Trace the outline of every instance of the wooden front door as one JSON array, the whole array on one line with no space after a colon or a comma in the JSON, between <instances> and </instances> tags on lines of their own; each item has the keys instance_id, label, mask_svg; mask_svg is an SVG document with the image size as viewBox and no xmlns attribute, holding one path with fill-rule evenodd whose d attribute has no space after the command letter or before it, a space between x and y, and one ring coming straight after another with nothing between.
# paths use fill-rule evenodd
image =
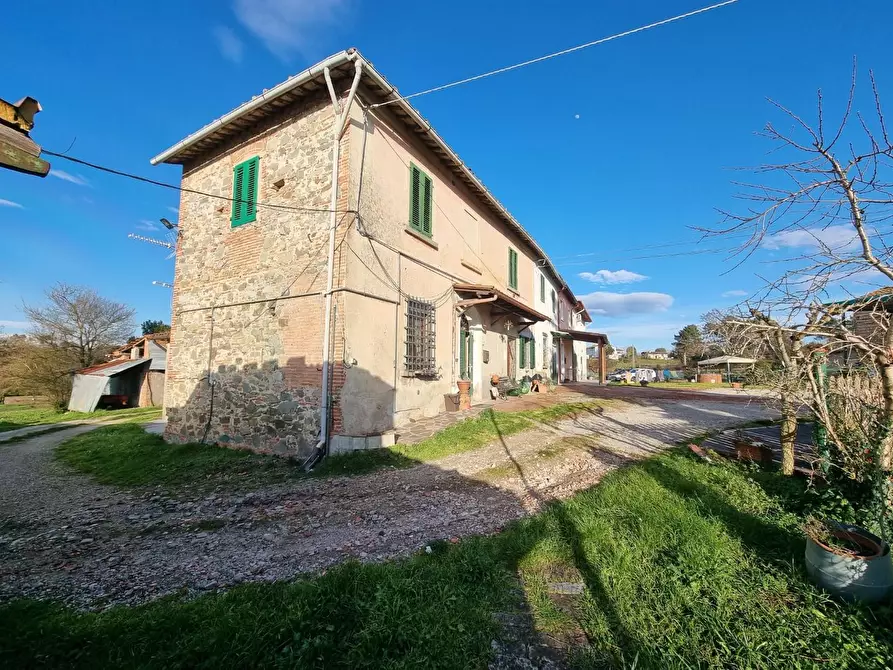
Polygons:
<instances>
[{"instance_id":1,"label":"wooden front door","mask_svg":"<svg viewBox=\"0 0 893 670\"><path fill-rule=\"evenodd\" d=\"M507 377L514 379L516 375L516 352L517 338L513 337L508 337L507 342Z\"/></svg>"}]
</instances>

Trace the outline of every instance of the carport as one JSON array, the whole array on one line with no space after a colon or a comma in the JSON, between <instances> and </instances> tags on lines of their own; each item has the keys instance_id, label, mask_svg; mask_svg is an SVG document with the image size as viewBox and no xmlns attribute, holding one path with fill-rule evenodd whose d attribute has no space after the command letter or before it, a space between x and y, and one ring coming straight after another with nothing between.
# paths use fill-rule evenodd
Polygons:
<instances>
[{"instance_id":1,"label":"carport","mask_svg":"<svg viewBox=\"0 0 893 670\"><path fill-rule=\"evenodd\" d=\"M731 365L749 365L752 369L757 361L754 359L731 356L722 356L704 360L697 363L698 374L700 375L700 370L702 366L707 367L719 367L725 365L727 370L727 382L731 383Z\"/></svg>"},{"instance_id":2,"label":"carport","mask_svg":"<svg viewBox=\"0 0 893 670\"><path fill-rule=\"evenodd\" d=\"M152 359L145 358L133 360L114 361L79 370L74 375L71 396L68 407L69 411L93 412L103 399L119 406L138 407L140 384L144 367L148 367Z\"/></svg>"}]
</instances>

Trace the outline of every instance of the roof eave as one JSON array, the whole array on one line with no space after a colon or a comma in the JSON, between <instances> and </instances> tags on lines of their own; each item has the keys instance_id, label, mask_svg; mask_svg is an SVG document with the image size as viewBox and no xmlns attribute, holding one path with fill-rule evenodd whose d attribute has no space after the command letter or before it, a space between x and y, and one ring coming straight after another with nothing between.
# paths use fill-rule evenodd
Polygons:
<instances>
[{"instance_id":1,"label":"roof eave","mask_svg":"<svg viewBox=\"0 0 893 670\"><path fill-rule=\"evenodd\" d=\"M151 165L172 162L181 152L213 134L217 130L292 90L301 86L320 76L326 68L334 68L353 60L362 60L364 73L384 92L384 97L400 109L428 134L460 172L482 193L484 197L543 261L545 267L559 285L559 289L568 291L576 303L576 298L545 252L534 239L439 135L432 126L362 55L357 49L351 48L332 55L322 61L261 94L207 125L151 159Z\"/></svg>"}]
</instances>

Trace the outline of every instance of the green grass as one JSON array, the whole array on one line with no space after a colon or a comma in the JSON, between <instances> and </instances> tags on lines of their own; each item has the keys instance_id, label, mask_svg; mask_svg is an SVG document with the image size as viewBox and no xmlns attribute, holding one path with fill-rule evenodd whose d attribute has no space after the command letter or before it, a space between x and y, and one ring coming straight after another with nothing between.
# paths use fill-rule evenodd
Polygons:
<instances>
[{"instance_id":1,"label":"green grass","mask_svg":"<svg viewBox=\"0 0 893 670\"><path fill-rule=\"evenodd\" d=\"M0 405L0 432L8 431L31 426L56 423L66 421L92 419L108 420L124 418L149 421L161 416L161 408L154 407L111 410L98 410L92 413L63 411L52 407L44 407L13 405Z\"/></svg>"},{"instance_id":2,"label":"green grass","mask_svg":"<svg viewBox=\"0 0 893 670\"><path fill-rule=\"evenodd\" d=\"M813 668L858 669L893 667L893 617L889 606L843 605L811 586L804 575L800 508L806 484L774 474L704 463L679 450L612 472L596 487L512 525L498 536L435 544L433 554L377 565L346 564L318 576L287 583L241 586L221 594L189 600L170 598L135 608L118 607L102 613L79 613L51 604L23 601L0 605L0 667L242 668L247 667L357 668L486 668L492 638L499 633L492 613L511 609L518 576L538 627L561 639L577 640L571 659L578 668ZM585 594L561 599L548 592L552 581L583 582Z\"/></svg>"},{"instance_id":3,"label":"green grass","mask_svg":"<svg viewBox=\"0 0 893 670\"><path fill-rule=\"evenodd\" d=\"M606 405L605 401L579 403L560 403L541 409L512 412L498 412L488 409L476 417L459 422L414 445L397 445L393 447L332 456L324 461L314 472L318 475L353 475L366 473L385 467L410 467L421 462L433 461L451 455L478 449L500 438L512 435L535 426L531 421L547 422L569 417L575 414L594 410L598 406Z\"/></svg>"},{"instance_id":4,"label":"green grass","mask_svg":"<svg viewBox=\"0 0 893 670\"><path fill-rule=\"evenodd\" d=\"M92 476L102 483L130 488L159 487L172 491L182 488L209 490L219 487L244 489L278 483L306 476L297 463L276 457L259 455L246 451L199 444L170 445L159 436L148 434L137 426L117 425L101 428L69 440L56 450L56 457L76 469ZM597 403L565 403L542 409L505 413L486 410L478 416L455 424L416 445L397 445L393 447L332 456L324 460L311 474L317 477L364 474L384 468L404 468L479 448L500 438L515 434L533 426L532 421L551 421L594 409Z\"/></svg>"},{"instance_id":5,"label":"green grass","mask_svg":"<svg viewBox=\"0 0 893 670\"><path fill-rule=\"evenodd\" d=\"M304 475L296 463L275 457L258 455L248 451L198 444L186 444L178 445L165 443L161 436L147 433L139 426L132 423L101 428L75 437L58 447L55 452L56 458L80 471L91 475L99 482L128 488L159 487L170 490L208 491L218 487L245 488L274 484Z\"/></svg>"}]
</instances>

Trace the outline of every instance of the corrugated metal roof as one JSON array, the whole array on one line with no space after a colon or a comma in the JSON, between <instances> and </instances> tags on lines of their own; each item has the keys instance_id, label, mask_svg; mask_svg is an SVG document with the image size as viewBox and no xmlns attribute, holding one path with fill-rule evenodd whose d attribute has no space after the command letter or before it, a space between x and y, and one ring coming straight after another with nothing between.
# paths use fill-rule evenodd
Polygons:
<instances>
[{"instance_id":1,"label":"corrugated metal roof","mask_svg":"<svg viewBox=\"0 0 893 670\"><path fill-rule=\"evenodd\" d=\"M106 363L79 370L74 374L110 377L140 365L147 364L152 360L147 358L146 359L124 360L113 361Z\"/></svg>"},{"instance_id":2,"label":"corrugated metal roof","mask_svg":"<svg viewBox=\"0 0 893 670\"><path fill-rule=\"evenodd\" d=\"M364 95L372 94L382 101L394 101L388 107L398 118L409 126L426 146L447 165L462 183L489 205L490 209L523 239L543 261L543 266L563 290L570 292L573 303L578 301L545 252L533 238L496 198L408 101L403 99L395 88L355 49L351 48L335 54L255 97L195 132L151 159L153 165L161 163L182 164L212 150L233 136L244 132L260 120L299 99L324 88L324 69L328 66L333 81L351 76L355 59L362 59L364 79L361 91Z\"/></svg>"}]
</instances>

